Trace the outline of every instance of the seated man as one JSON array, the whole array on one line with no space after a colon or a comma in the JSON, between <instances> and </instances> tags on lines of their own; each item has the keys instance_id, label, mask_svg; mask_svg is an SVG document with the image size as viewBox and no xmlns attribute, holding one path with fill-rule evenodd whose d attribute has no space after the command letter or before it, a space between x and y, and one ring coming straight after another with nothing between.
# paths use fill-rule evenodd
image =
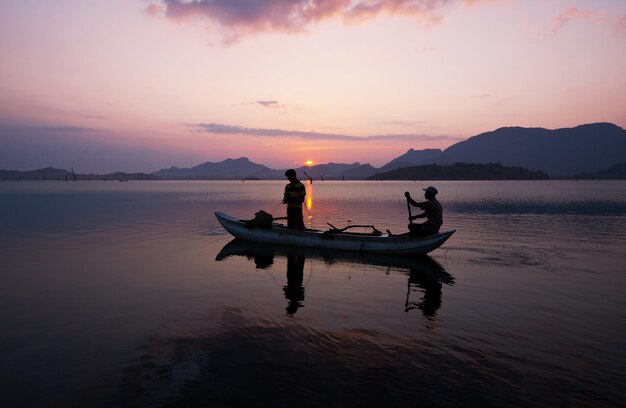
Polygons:
<instances>
[{"instance_id":1,"label":"seated man","mask_svg":"<svg viewBox=\"0 0 626 408\"><path fill-rule=\"evenodd\" d=\"M424 213L408 217L411 221L418 218L426 218L427 220L422 224L416 224L410 223L408 226L410 235L419 236L424 236L438 233L440 228L443 223L442 211L442 207L438 200L435 197L439 191L434 187L430 186L422 190L425 190L424 196L427 201L421 202L417 202L412 199L409 192L405 192L405 196L409 204L424 210Z\"/></svg>"}]
</instances>

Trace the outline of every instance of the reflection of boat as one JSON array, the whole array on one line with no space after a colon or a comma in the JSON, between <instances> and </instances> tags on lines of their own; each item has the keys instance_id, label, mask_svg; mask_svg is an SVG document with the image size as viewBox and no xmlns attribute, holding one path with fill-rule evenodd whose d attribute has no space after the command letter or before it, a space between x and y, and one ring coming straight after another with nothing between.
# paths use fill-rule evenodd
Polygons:
<instances>
[{"instance_id":1,"label":"reflection of boat","mask_svg":"<svg viewBox=\"0 0 626 408\"><path fill-rule=\"evenodd\" d=\"M361 265L365 264L397 269L400 272L405 273L409 276L405 304L405 311L420 309L426 317L433 317L441 305L442 291L442 284L453 285L454 279L439 263L426 255L416 257L391 254L337 251L337 250L277 245L266 245L238 239L234 239L224 246L215 258L219 262L235 256L242 256L254 262L257 269L264 269L273 264L275 257L287 258L287 285L283 288L285 296L289 301L288 313L293 315L302 304L304 297L304 287L302 286L304 265L306 259L319 259L330 265L340 263ZM411 301L411 294L415 292L423 292L423 297L418 301Z\"/></svg>"},{"instance_id":2,"label":"reflection of boat","mask_svg":"<svg viewBox=\"0 0 626 408\"><path fill-rule=\"evenodd\" d=\"M333 229L326 231L308 229L304 230L287 229L284 225L274 223L271 227L256 226L248 222L240 220L221 212L215 212L216 216L221 225L231 234L237 238L245 240L273 244L342 250L397 254L425 254L441 246L456 230L453 230L424 237L384 234L377 231L373 233L354 233Z\"/></svg>"},{"instance_id":3,"label":"reflection of boat","mask_svg":"<svg viewBox=\"0 0 626 408\"><path fill-rule=\"evenodd\" d=\"M305 247L296 247L284 245L273 245L263 244L237 239L233 239L225 245L217 255L215 260L220 261L233 256L243 256L254 260L258 263L257 268L262 269L272 264L272 259L276 256L285 257L289 255L303 256L310 259L318 259L330 264L339 262L351 264L365 264L409 270L418 269L431 275L438 275L442 272L451 278L436 261L427 255L419 256L405 256L394 254L359 252L348 252L339 250Z\"/></svg>"}]
</instances>

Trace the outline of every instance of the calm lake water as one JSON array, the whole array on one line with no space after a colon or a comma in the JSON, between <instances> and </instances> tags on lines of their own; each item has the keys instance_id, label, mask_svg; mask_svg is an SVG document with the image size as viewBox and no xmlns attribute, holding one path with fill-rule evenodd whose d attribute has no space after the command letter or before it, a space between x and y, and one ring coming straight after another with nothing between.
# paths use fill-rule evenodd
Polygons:
<instances>
[{"instance_id":1,"label":"calm lake water","mask_svg":"<svg viewBox=\"0 0 626 408\"><path fill-rule=\"evenodd\" d=\"M447 407L624 407L626 397L626 182L574 181L510 182L436 182L444 209L444 230L457 229L456 234L441 248L424 257L379 256L274 247L232 241L212 214L218 210L249 219L259 208L281 217L285 209L280 204L284 182L4 182L0 182L0 405L4 407L279 407L424 406ZM397 233L406 231L407 209L403 194L407 189L417 198L429 182L314 182L308 189L306 224L314 228L367 223Z\"/></svg>"}]
</instances>

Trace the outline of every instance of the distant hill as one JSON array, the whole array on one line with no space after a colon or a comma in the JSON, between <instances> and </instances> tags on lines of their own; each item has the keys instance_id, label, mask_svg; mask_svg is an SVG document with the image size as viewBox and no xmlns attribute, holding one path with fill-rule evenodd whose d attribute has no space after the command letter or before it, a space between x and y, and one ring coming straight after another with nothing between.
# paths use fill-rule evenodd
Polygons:
<instances>
[{"instance_id":1,"label":"distant hill","mask_svg":"<svg viewBox=\"0 0 626 408\"><path fill-rule=\"evenodd\" d=\"M352 169L347 170L342 173L342 178L349 180L362 180L376 173L377 169L369 164L364 164Z\"/></svg>"},{"instance_id":2,"label":"distant hill","mask_svg":"<svg viewBox=\"0 0 626 408\"><path fill-rule=\"evenodd\" d=\"M203 179L208 180L217 179L228 180L251 179L271 179L284 178L284 170L277 170L271 169L263 165L251 162L248 158L243 157L238 159L229 159L219 162L208 162L189 168L181 168L173 167L157 171L152 174L161 178L170 179Z\"/></svg>"},{"instance_id":3,"label":"distant hill","mask_svg":"<svg viewBox=\"0 0 626 408\"><path fill-rule=\"evenodd\" d=\"M78 180L123 180L121 181L130 180L161 180L161 178L157 176L151 174L141 173L134 173L117 172L103 175L91 174L84 175L82 174L78 175Z\"/></svg>"},{"instance_id":4,"label":"distant hill","mask_svg":"<svg viewBox=\"0 0 626 408\"><path fill-rule=\"evenodd\" d=\"M505 167L498 163L480 164L456 163L452 165L425 165L402 168L382 173L377 173L369 178L375 180L540 180L549 179L548 175L540 171L533 171L519 167Z\"/></svg>"},{"instance_id":5,"label":"distant hill","mask_svg":"<svg viewBox=\"0 0 626 408\"><path fill-rule=\"evenodd\" d=\"M568 128L553 130L538 128L506 127L475 136L454 145L445 150L435 161L439 164L450 164L458 162L473 163L488 163L497 162L507 166L519 166L534 170L541 170L554 177L569 176L580 173L597 171L622 162L626 156L626 131L618 126L607 123L597 123Z\"/></svg>"},{"instance_id":6,"label":"distant hill","mask_svg":"<svg viewBox=\"0 0 626 408\"><path fill-rule=\"evenodd\" d=\"M274 169L252 162L247 158L229 159L220 162L209 162L190 168L182 168L173 167L152 173L157 176L167 179L204 179L208 180L215 179L243 179L247 180L270 179L285 179L284 173L286 169ZM351 164L335 163L320 164L315 166L303 166L295 169L299 178L305 179L304 171L315 180L325 179L329 180L338 179L363 179L375 173L376 169L368 164L361 164L357 162Z\"/></svg>"},{"instance_id":7,"label":"distant hill","mask_svg":"<svg viewBox=\"0 0 626 408\"><path fill-rule=\"evenodd\" d=\"M361 164L358 162L350 164L333 163L314 165L316 166L305 166L295 169L300 178L305 172L314 179L334 180L341 179L346 179L351 180L358 179L362 180L376 172L376 169L369 164Z\"/></svg>"},{"instance_id":8,"label":"distant hill","mask_svg":"<svg viewBox=\"0 0 626 408\"><path fill-rule=\"evenodd\" d=\"M13 180L55 180L57 179L62 180L71 175L71 172L61 169L50 167L45 168L29 171L0 170L0 179Z\"/></svg>"},{"instance_id":9,"label":"distant hill","mask_svg":"<svg viewBox=\"0 0 626 408\"><path fill-rule=\"evenodd\" d=\"M73 173L67 170L49 167L42 169L27 171L0 170L0 180L156 180L161 179L156 176L144 173L129 173L119 172L102 175Z\"/></svg>"},{"instance_id":10,"label":"distant hill","mask_svg":"<svg viewBox=\"0 0 626 408\"><path fill-rule=\"evenodd\" d=\"M427 149L419 150L409 149L406 153L392 160L377 170L377 172L385 172L397 169L403 167L409 167L424 164L431 164L437 161L437 159L442 155L442 150L438 149Z\"/></svg>"},{"instance_id":11,"label":"distant hill","mask_svg":"<svg viewBox=\"0 0 626 408\"><path fill-rule=\"evenodd\" d=\"M619 163L608 168L594 172L583 173L573 176L574 178L581 179L587 179L624 180L626 179L626 163Z\"/></svg>"}]
</instances>

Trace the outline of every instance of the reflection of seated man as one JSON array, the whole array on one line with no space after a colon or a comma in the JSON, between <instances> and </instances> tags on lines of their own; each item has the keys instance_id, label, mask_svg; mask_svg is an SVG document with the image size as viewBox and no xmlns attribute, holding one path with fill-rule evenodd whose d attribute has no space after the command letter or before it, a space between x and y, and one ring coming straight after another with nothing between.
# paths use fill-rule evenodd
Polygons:
<instances>
[{"instance_id":1,"label":"reflection of seated man","mask_svg":"<svg viewBox=\"0 0 626 408\"><path fill-rule=\"evenodd\" d=\"M442 285L438 278L429 275L420 270L411 270L409 280L409 292L407 295L407 300L405 306L405 312L417 308L421 310L424 316L430 318L435 316L437 311L441 307L442 301ZM418 302L409 301L408 296L411 290L411 284L423 289L424 295L422 301Z\"/></svg>"},{"instance_id":2,"label":"reflection of seated man","mask_svg":"<svg viewBox=\"0 0 626 408\"><path fill-rule=\"evenodd\" d=\"M421 310L424 316L432 320L436 315L436 313L442 304L442 284L454 285L454 279L438 262L427 256L422 258L411 267L409 276L407 298L405 304L405 312L413 309L417 309ZM416 292L418 287L423 294L421 301L410 301L409 298L412 290Z\"/></svg>"},{"instance_id":3,"label":"reflection of seated man","mask_svg":"<svg viewBox=\"0 0 626 408\"><path fill-rule=\"evenodd\" d=\"M408 227L411 235L418 236L425 236L438 233L440 228L443 223L442 211L442 207L438 200L435 197L439 191L434 187L430 186L422 190L426 191L424 195L427 201L421 202L417 202L412 199L409 192L405 192L405 196L409 204L422 209L425 213L408 217L411 221L418 218L426 218L427 220L422 224L416 224L410 223Z\"/></svg>"},{"instance_id":4,"label":"reflection of seated man","mask_svg":"<svg viewBox=\"0 0 626 408\"><path fill-rule=\"evenodd\" d=\"M301 303L304 299L303 274L305 259L304 255L288 255L287 260L287 285L283 287L284 294L289 303L286 310L289 315L295 314L299 308L305 306Z\"/></svg>"}]
</instances>

